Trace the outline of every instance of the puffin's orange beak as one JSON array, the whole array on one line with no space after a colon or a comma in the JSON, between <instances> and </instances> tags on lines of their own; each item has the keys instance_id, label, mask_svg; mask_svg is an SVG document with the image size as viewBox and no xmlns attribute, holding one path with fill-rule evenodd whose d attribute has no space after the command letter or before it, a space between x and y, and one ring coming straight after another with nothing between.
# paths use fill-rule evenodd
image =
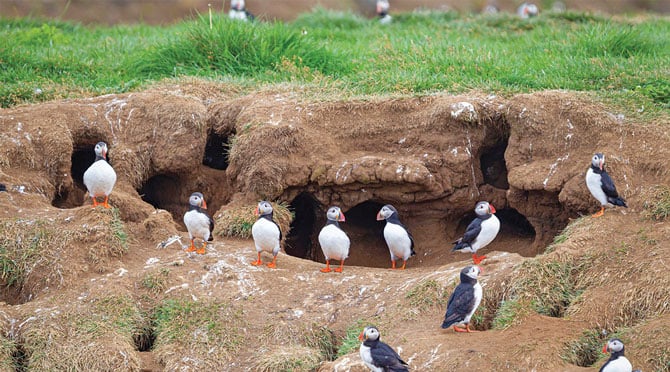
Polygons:
<instances>
[{"instance_id":1,"label":"puffin's orange beak","mask_svg":"<svg viewBox=\"0 0 670 372\"><path fill-rule=\"evenodd\" d=\"M358 337L360 341L363 341L364 339L364 331L360 333L359 337Z\"/></svg>"},{"instance_id":2,"label":"puffin's orange beak","mask_svg":"<svg viewBox=\"0 0 670 372\"><path fill-rule=\"evenodd\" d=\"M494 206L490 204L489 203L489 207L490 213L496 213L496 210Z\"/></svg>"},{"instance_id":3,"label":"puffin's orange beak","mask_svg":"<svg viewBox=\"0 0 670 372\"><path fill-rule=\"evenodd\" d=\"M381 212L381 211L377 213L376 220L381 221L379 220L384 220L384 217L382 217Z\"/></svg>"},{"instance_id":4,"label":"puffin's orange beak","mask_svg":"<svg viewBox=\"0 0 670 372\"><path fill-rule=\"evenodd\" d=\"M345 216L341 211L339 214L338 221L341 222L345 222Z\"/></svg>"},{"instance_id":5,"label":"puffin's orange beak","mask_svg":"<svg viewBox=\"0 0 670 372\"><path fill-rule=\"evenodd\" d=\"M600 170L603 170L604 161L602 160L600 160L599 165Z\"/></svg>"},{"instance_id":6,"label":"puffin's orange beak","mask_svg":"<svg viewBox=\"0 0 670 372\"><path fill-rule=\"evenodd\" d=\"M103 149L102 154L103 159L107 159L107 152L108 151L104 150Z\"/></svg>"},{"instance_id":7,"label":"puffin's orange beak","mask_svg":"<svg viewBox=\"0 0 670 372\"><path fill-rule=\"evenodd\" d=\"M259 207L257 206L254 211L254 215L257 216L259 215Z\"/></svg>"},{"instance_id":8,"label":"puffin's orange beak","mask_svg":"<svg viewBox=\"0 0 670 372\"><path fill-rule=\"evenodd\" d=\"M602 350L602 352L606 354L607 352L608 354L607 346L609 345L605 344Z\"/></svg>"},{"instance_id":9,"label":"puffin's orange beak","mask_svg":"<svg viewBox=\"0 0 670 372\"><path fill-rule=\"evenodd\" d=\"M206 209L207 209L207 205L205 199L202 199L202 204L201 208Z\"/></svg>"}]
</instances>

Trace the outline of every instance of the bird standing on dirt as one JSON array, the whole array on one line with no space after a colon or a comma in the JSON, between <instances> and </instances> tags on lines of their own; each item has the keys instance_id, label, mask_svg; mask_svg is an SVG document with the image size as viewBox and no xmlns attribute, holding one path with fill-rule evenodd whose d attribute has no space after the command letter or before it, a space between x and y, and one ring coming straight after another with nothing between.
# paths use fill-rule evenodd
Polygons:
<instances>
[{"instance_id":1,"label":"bird standing on dirt","mask_svg":"<svg viewBox=\"0 0 670 372\"><path fill-rule=\"evenodd\" d=\"M184 215L183 220L187 228L191 242L190 246L187 250L187 252L191 252L195 251L199 254L205 254L208 241L213 241L213 237L212 233L214 226L214 221L207 212L207 205L202 193L198 192L193 192L189 198L189 209ZM201 249L196 249L194 242L196 238L201 239L203 242Z\"/></svg>"},{"instance_id":2,"label":"bird standing on dirt","mask_svg":"<svg viewBox=\"0 0 670 372\"><path fill-rule=\"evenodd\" d=\"M482 299L483 295L482 288L478 281L478 277L481 272L480 267L471 265L462 269L460 273L460 283L455 289L448 301L446 314L443 322L441 328L445 329L452 326L455 332L475 332L468 327L472 316L478 307ZM456 326L458 325L465 325L465 329Z\"/></svg>"},{"instance_id":3,"label":"bird standing on dirt","mask_svg":"<svg viewBox=\"0 0 670 372\"><path fill-rule=\"evenodd\" d=\"M391 22L393 17L388 14L390 6L390 5L388 0L377 0L376 5L376 13L378 17L380 25L381 24L387 24Z\"/></svg>"},{"instance_id":4,"label":"bird standing on dirt","mask_svg":"<svg viewBox=\"0 0 670 372\"><path fill-rule=\"evenodd\" d=\"M592 217L599 217L603 215L606 206L622 206L627 208L625 200L619 196L613 181L604 168L605 158L604 153L595 153L592 159L590 168L587 170L585 179L587 187L594 198L598 200L601 204L601 210L598 212L592 215Z\"/></svg>"},{"instance_id":5,"label":"bird standing on dirt","mask_svg":"<svg viewBox=\"0 0 670 372\"><path fill-rule=\"evenodd\" d=\"M336 272L342 272L344 261L348 256L350 245L350 240L346 233L339 227L339 222L345 222L345 217L340 208L336 206L331 206L326 213L327 219L326 224L319 233L318 240L326 260L326 267L319 271L326 273L331 271L329 264L330 259L335 259L340 261L340 267L333 270Z\"/></svg>"},{"instance_id":6,"label":"bird standing on dirt","mask_svg":"<svg viewBox=\"0 0 670 372\"><path fill-rule=\"evenodd\" d=\"M261 255L262 251L272 252L274 260L266 265L271 268L276 268L276 257L280 250L280 244L282 236L279 226L273 219L273 209L271 204L266 201L260 201L253 214L259 217L252 227L252 234L257 252L258 256L257 261L250 263L255 266L262 266Z\"/></svg>"},{"instance_id":7,"label":"bird standing on dirt","mask_svg":"<svg viewBox=\"0 0 670 372\"><path fill-rule=\"evenodd\" d=\"M396 269L396 261L399 257L403 259L403 266L399 269L405 269L406 263L410 256L416 255L414 248L414 241L410 232L400 221L396 208L389 204L383 206L377 215L376 220L387 220L383 232L384 237L390 252L392 265L391 269Z\"/></svg>"},{"instance_id":8,"label":"bird standing on dirt","mask_svg":"<svg viewBox=\"0 0 670 372\"><path fill-rule=\"evenodd\" d=\"M382 372L393 371L395 372L408 371L408 364L400 358L400 356L388 345L380 341L380 334L377 328L373 326L367 326L359 336L359 340L362 341L359 351L360 356L366 366L373 372Z\"/></svg>"},{"instance_id":9,"label":"bird standing on dirt","mask_svg":"<svg viewBox=\"0 0 670 372\"><path fill-rule=\"evenodd\" d=\"M253 21L255 18L251 13L246 10L245 5L245 0L231 0L231 8L228 14L230 19L234 19L246 21Z\"/></svg>"},{"instance_id":10,"label":"bird standing on dirt","mask_svg":"<svg viewBox=\"0 0 670 372\"><path fill-rule=\"evenodd\" d=\"M117 176L113 168L107 161L107 156L108 148L106 142L100 142L96 144L94 149L96 157L94 163L83 173L83 181L92 199L94 208L101 204L97 202L97 197L104 197L104 201L101 205L109 209L108 198L111 193L116 181Z\"/></svg>"},{"instance_id":11,"label":"bird standing on dirt","mask_svg":"<svg viewBox=\"0 0 670 372\"><path fill-rule=\"evenodd\" d=\"M523 3L518 7L517 11L517 15L523 19L534 17L539 15L539 9L536 4L530 3Z\"/></svg>"},{"instance_id":12,"label":"bird standing on dirt","mask_svg":"<svg viewBox=\"0 0 670 372\"><path fill-rule=\"evenodd\" d=\"M599 372L632 372L632 366L630 362L624 355L624 345L622 341L617 338L613 338L608 341L603 348L603 353L611 353L610 357L607 361L601 368Z\"/></svg>"},{"instance_id":13,"label":"bird standing on dirt","mask_svg":"<svg viewBox=\"0 0 670 372\"><path fill-rule=\"evenodd\" d=\"M477 216L468 226L463 236L455 242L452 251L472 252L473 263L478 266L487 256L479 256L475 253L480 249L486 246L494 240L500 229L500 221L494 214L496 211L493 205L485 201L479 201L476 205L474 210Z\"/></svg>"}]
</instances>

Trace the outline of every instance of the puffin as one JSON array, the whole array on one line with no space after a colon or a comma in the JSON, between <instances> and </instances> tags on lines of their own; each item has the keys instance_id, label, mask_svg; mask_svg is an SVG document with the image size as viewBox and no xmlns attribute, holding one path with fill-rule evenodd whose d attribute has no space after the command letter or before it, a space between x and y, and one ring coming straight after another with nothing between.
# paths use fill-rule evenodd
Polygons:
<instances>
[{"instance_id":1,"label":"puffin","mask_svg":"<svg viewBox=\"0 0 670 372\"><path fill-rule=\"evenodd\" d=\"M529 3L525 2L520 5L517 9L517 15L523 19L534 17L539 15L539 9L536 4L532 3Z\"/></svg>"},{"instance_id":2,"label":"puffin","mask_svg":"<svg viewBox=\"0 0 670 372\"><path fill-rule=\"evenodd\" d=\"M330 265L330 260L335 259L340 261L340 266L334 269L335 272L342 272L344 261L348 256L350 245L350 240L346 233L339 227L339 222L345 222L345 217L340 208L336 206L332 206L327 210L326 215L327 219L326 224L321 230L318 236L318 240L326 260L326 267L319 271L326 273L331 272Z\"/></svg>"},{"instance_id":3,"label":"puffin","mask_svg":"<svg viewBox=\"0 0 670 372\"><path fill-rule=\"evenodd\" d=\"M380 24L387 24L391 23L392 19L392 18L393 17L388 14L390 6L389 1L387 0L377 0L376 3L376 13Z\"/></svg>"},{"instance_id":4,"label":"puffin","mask_svg":"<svg viewBox=\"0 0 670 372\"><path fill-rule=\"evenodd\" d=\"M600 369L599 372L632 372L632 366L630 362L624 355L624 345L622 341L617 338L613 338L606 343L603 348L603 353L611 353L610 358L606 362Z\"/></svg>"},{"instance_id":5,"label":"puffin","mask_svg":"<svg viewBox=\"0 0 670 372\"><path fill-rule=\"evenodd\" d=\"M479 201L476 205L474 210L477 216L468 226L463 236L456 241L452 251L472 252L473 263L478 266L487 256L477 256L476 251L486 246L494 240L500 229L500 221L495 215L496 211L493 205L485 201Z\"/></svg>"},{"instance_id":6,"label":"puffin","mask_svg":"<svg viewBox=\"0 0 670 372\"><path fill-rule=\"evenodd\" d=\"M117 177L116 173L112 167L107 161L107 156L108 148L106 142L100 142L95 145L94 149L96 157L94 163L83 173L83 181L93 202L92 208L101 205L106 208L110 208L108 200L116 181ZM98 203L97 197L104 197L104 203Z\"/></svg>"},{"instance_id":7,"label":"puffin","mask_svg":"<svg viewBox=\"0 0 670 372\"><path fill-rule=\"evenodd\" d=\"M407 260L412 256L416 255L414 248L414 240L410 232L400 221L397 209L388 203L381 208L376 217L377 221L386 220L386 224L384 228L383 233L386 242L389 249L392 263L391 269L396 269L396 261L399 257L403 259L403 265L399 269L405 269Z\"/></svg>"},{"instance_id":8,"label":"puffin","mask_svg":"<svg viewBox=\"0 0 670 372\"><path fill-rule=\"evenodd\" d=\"M400 358L400 357L390 346L385 343L380 341L380 332L375 326L366 326L359 336L359 340L362 341L359 351L360 356L366 366L373 372L395 372L408 371L408 364Z\"/></svg>"},{"instance_id":9,"label":"puffin","mask_svg":"<svg viewBox=\"0 0 670 372\"><path fill-rule=\"evenodd\" d=\"M271 268L276 268L276 257L280 250L280 244L282 237L280 226L273 220L273 207L268 201L260 201L253 213L258 217L256 222L252 225L252 235L258 256L257 260L251 263L253 266L259 266L263 264L261 260L261 251L271 252L274 260L266 265Z\"/></svg>"},{"instance_id":10,"label":"puffin","mask_svg":"<svg viewBox=\"0 0 670 372\"><path fill-rule=\"evenodd\" d=\"M198 192L193 192L189 198L189 210L184 214L183 221L187 228L191 242L190 246L187 250L187 252L191 252L195 251L199 254L205 254L207 242L209 241L213 241L213 236L212 232L214 227L214 222L210 215L207 212L207 205L202 193ZM196 238L200 239L204 242L200 249L196 249L194 242Z\"/></svg>"},{"instance_id":11,"label":"puffin","mask_svg":"<svg viewBox=\"0 0 670 372\"><path fill-rule=\"evenodd\" d=\"M477 266L471 265L462 269L460 273L460 283L455 289L448 301L446 313L441 328L445 329L453 325L454 332L465 332L469 333L477 331L469 329L469 324L472 316L478 307L482 299L483 295L482 288L478 281L478 277L482 270ZM465 328L457 327L459 325L465 325Z\"/></svg>"},{"instance_id":12,"label":"puffin","mask_svg":"<svg viewBox=\"0 0 670 372\"><path fill-rule=\"evenodd\" d=\"M602 153L597 153L592 156L591 165L587 171L585 179L587 187L594 198L598 200L601 204L601 208L600 211L592 215L592 217L599 217L603 215L606 206L621 206L627 208L626 200L619 196L613 181L606 171L604 166L605 160L605 155Z\"/></svg>"},{"instance_id":13,"label":"puffin","mask_svg":"<svg viewBox=\"0 0 670 372\"><path fill-rule=\"evenodd\" d=\"M252 21L256 18L251 13L246 10L245 5L245 0L231 0L231 8L228 14L230 19L233 19L247 21Z\"/></svg>"}]
</instances>

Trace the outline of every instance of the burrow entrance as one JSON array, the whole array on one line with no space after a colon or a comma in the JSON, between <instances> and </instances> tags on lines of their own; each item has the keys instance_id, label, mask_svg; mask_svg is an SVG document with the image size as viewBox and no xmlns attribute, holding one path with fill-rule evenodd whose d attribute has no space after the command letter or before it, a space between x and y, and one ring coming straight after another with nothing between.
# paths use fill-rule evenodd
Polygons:
<instances>
[{"instance_id":1,"label":"burrow entrance","mask_svg":"<svg viewBox=\"0 0 670 372\"><path fill-rule=\"evenodd\" d=\"M229 163L228 157L229 143L230 136L234 135L234 132L228 135L217 133L211 130L208 135L204 153L202 163L205 166L219 170L227 170Z\"/></svg>"},{"instance_id":2,"label":"burrow entrance","mask_svg":"<svg viewBox=\"0 0 670 372\"><path fill-rule=\"evenodd\" d=\"M95 154L94 150L95 144L100 141L92 140L75 143L71 157L71 170L70 175L72 179L72 183L71 187L64 187L58 190L52 201L52 205L58 208L67 209L79 207L85 203L85 197L87 190L83 182L83 174L95 160Z\"/></svg>"}]
</instances>

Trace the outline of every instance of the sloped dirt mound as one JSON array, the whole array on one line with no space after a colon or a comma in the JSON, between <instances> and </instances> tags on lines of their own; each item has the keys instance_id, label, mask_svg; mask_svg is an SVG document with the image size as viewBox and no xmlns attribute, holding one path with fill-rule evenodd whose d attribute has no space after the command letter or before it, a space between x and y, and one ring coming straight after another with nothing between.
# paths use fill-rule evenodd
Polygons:
<instances>
[{"instance_id":1,"label":"sloped dirt mound","mask_svg":"<svg viewBox=\"0 0 670 372\"><path fill-rule=\"evenodd\" d=\"M580 96L564 92L546 92L503 98L478 94L344 102L316 102L293 92L269 91L248 94L191 82L144 92L26 106L0 111L0 181L8 190L0 193L2 292L7 321L8 353L21 365L58 369L79 342L94 342L84 353L106 364L100 368L137 370L148 363L170 369L209 367L218 370L309 365L328 369L337 352L345 356L332 363L358 360L355 353L348 355L342 340L351 328L374 322L415 369L486 369L577 370L600 363L585 351L576 363L564 350L593 331L622 334L637 368L657 369L665 343L646 341L632 330L652 330L668 313L663 259L667 256L667 221L648 214L667 205L660 185L668 185L668 135L661 125L624 122L616 115ZM450 252L451 243L464 232L478 200L494 203L503 226L497 239L485 250L484 300L473 325L483 333L468 336L438 329L447 299L470 256ZM285 239L277 270L250 266L255 254L251 240L220 236L225 230L244 237L254 220L250 212L261 198L289 210L282 221ZM386 202L395 205L415 237L417 254L404 272L386 270L389 258L375 214ZM348 220L342 224L353 246L343 274L322 275L323 259L316 239L330 205L340 205ZM630 208L607 211L603 218L580 217L598 209L584 185L584 173L595 151L607 153L608 168ZM93 144L106 140L119 179L109 201L115 209L91 208L80 178L92 160ZM218 232L204 257L182 251L188 240L182 221L190 192L203 191ZM54 360L35 360L47 333L67 347L49 349ZM656 360L645 360L637 350L645 344Z\"/></svg>"}]
</instances>

